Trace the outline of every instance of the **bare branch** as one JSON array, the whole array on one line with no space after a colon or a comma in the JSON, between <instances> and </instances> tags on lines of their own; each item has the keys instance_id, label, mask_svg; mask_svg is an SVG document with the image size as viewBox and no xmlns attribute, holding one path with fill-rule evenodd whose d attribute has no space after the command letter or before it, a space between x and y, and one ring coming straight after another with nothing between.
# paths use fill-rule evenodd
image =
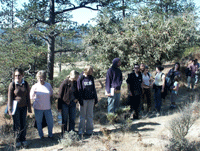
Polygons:
<instances>
[{"instance_id":1,"label":"bare branch","mask_svg":"<svg viewBox=\"0 0 200 151\"><path fill-rule=\"evenodd\" d=\"M97 5L96 4L97 8L94 8L83 5L80 4L80 6L74 7L67 9L65 9L61 11L55 12L56 15L66 12L78 9L83 8L85 8L90 9L95 11L99 10L99 6L100 6L102 5Z\"/></svg>"},{"instance_id":2,"label":"bare branch","mask_svg":"<svg viewBox=\"0 0 200 151\"><path fill-rule=\"evenodd\" d=\"M74 50L75 49L67 48L63 48L65 49L60 49L56 51L54 51L54 53L65 52L70 52Z\"/></svg>"},{"instance_id":3,"label":"bare branch","mask_svg":"<svg viewBox=\"0 0 200 151\"><path fill-rule=\"evenodd\" d=\"M49 21L41 20L37 18L28 17L30 18L28 19L36 19L35 23L34 21L34 26L38 24L39 23L43 23L49 25L50 25L50 22Z\"/></svg>"}]
</instances>

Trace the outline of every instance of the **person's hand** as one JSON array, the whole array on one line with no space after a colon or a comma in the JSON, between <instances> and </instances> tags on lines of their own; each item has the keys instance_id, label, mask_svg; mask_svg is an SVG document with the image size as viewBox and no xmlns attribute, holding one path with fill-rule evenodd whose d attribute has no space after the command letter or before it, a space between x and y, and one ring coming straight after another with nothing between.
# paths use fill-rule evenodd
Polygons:
<instances>
[{"instance_id":1,"label":"person's hand","mask_svg":"<svg viewBox=\"0 0 200 151\"><path fill-rule=\"evenodd\" d=\"M162 88L161 92L163 93L164 92L164 88Z\"/></svg>"},{"instance_id":2,"label":"person's hand","mask_svg":"<svg viewBox=\"0 0 200 151\"><path fill-rule=\"evenodd\" d=\"M8 113L11 117L12 115L12 113L9 109Z\"/></svg>"},{"instance_id":3,"label":"person's hand","mask_svg":"<svg viewBox=\"0 0 200 151\"><path fill-rule=\"evenodd\" d=\"M130 90L128 93L129 96L132 96L132 94Z\"/></svg>"},{"instance_id":4,"label":"person's hand","mask_svg":"<svg viewBox=\"0 0 200 151\"><path fill-rule=\"evenodd\" d=\"M75 99L74 102L77 103L78 101L78 99Z\"/></svg>"},{"instance_id":5,"label":"person's hand","mask_svg":"<svg viewBox=\"0 0 200 151\"><path fill-rule=\"evenodd\" d=\"M107 96L110 97L111 95L111 93L108 93Z\"/></svg>"},{"instance_id":6,"label":"person's hand","mask_svg":"<svg viewBox=\"0 0 200 151\"><path fill-rule=\"evenodd\" d=\"M32 113L32 110L30 109L28 109L28 113Z\"/></svg>"},{"instance_id":7,"label":"person's hand","mask_svg":"<svg viewBox=\"0 0 200 151\"><path fill-rule=\"evenodd\" d=\"M61 112L62 110L63 109L58 109L58 112Z\"/></svg>"}]
</instances>

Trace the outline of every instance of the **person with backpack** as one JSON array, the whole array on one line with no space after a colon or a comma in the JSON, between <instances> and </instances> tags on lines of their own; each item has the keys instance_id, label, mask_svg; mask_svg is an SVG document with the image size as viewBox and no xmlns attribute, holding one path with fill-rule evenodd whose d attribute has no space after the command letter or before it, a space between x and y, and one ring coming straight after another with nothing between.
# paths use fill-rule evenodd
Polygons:
<instances>
[{"instance_id":1,"label":"person with backpack","mask_svg":"<svg viewBox=\"0 0 200 151\"><path fill-rule=\"evenodd\" d=\"M80 75L77 81L77 86L79 95L80 111L80 116L79 131L79 135L85 134L88 135L92 135L93 131L93 111L94 105L98 103L97 93L96 90L93 75L92 77L93 71L93 70L92 66L89 65L84 68L84 72Z\"/></svg>"},{"instance_id":2,"label":"person with backpack","mask_svg":"<svg viewBox=\"0 0 200 151\"><path fill-rule=\"evenodd\" d=\"M53 128L53 117L51 109L51 97L53 94L53 90L50 83L46 82L46 72L43 70L39 70L36 75L37 79L37 83L33 85L30 91L30 98L33 102L33 106L35 114L35 118L38 132L41 140L42 139L44 138L43 130L42 129L43 121L43 117L45 118L47 123L48 129L48 138L53 139L53 132L52 134Z\"/></svg>"},{"instance_id":3,"label":"person with backpack","mask_svg":"<svg viewBox=\"0 0 200 151\"><path fill-rule=\"evenodd\" d=\"M106 94L108 97L108 113L115 113L115 112L119 107L120 103L120 99L121 93L120 94L121 86L123 81L122 74L121 70L119 68L121 64L121 62L119 58L114 58L112 62L113 63L111 68L108 69L106 76L106 87L105 85L106 90ZM114 94L111 93L112 89L114 92Z\"/></svg>"},{"instance_id":4,"label":"person with backpack","mask_svg":"<svg viewBox=\"0 0 200 151\"><path fill-rule=\"evenodd\" d=\"M79 76L79 74L77 71L73 70L69 73L71 74L64 80L60 86L59 90L58 99L58 111L61 116L62 114L62 123L63 125L62 130L62 134L66 131L68 130L68 132L72 130L73 132L75 128L76 109L76 104L78 101L78 97L77 80ZM68 126L69 124L69 128Z\"/></svg>"},{"instance_id":5,"label":"person with backpack","mask_svg":"<svg viewBox=\"0 0 200 151\"><path fill-rule=\"evenodd\" d=\"M162 71L165 69L159 65L159 66L156 67L156 73L155 80L153 86L155 92L154 92L155 108L158 113L159 115L161 111L162 101L161 93L163 93L165 89L165 75Z\"/></svg>"},{"instance_id":6,"label":"person with backpack","mask_svg":"<svg viewBox=\"0 0 200 151\"><path fill-rule=\"evenodd\" d=\"M142 72L143 84L143 92L142 97L144 101L145 97L147 101L147 112L149 112L151 107L151 88L150 90L152 80L152 76L149 72L149 70L148 66L145 66L145 69L143 73Z\"/></svg>"},{"instance_id":7,"label":"person with backpack","mask_svg":"<svg viewBox=\"0 0 200 151\"><path fill-rule=\"evenodd\" d=\"M173 68L169 70L169 71L166 77L166 83L167 89L171 91L171 87L173 86L174 82L174 77L177 76L178 76L179 80L181 76L180 67L180 63L178 62L176 62Z\"/></svg>"},{"instance_id":8,"label":"person with backpack","mask_svg":"<svg viewBox=\"0 0 200 151\"><path fill-rule=\"evenodd\" d=\"M172 88L171 95L171 99L170 97L171 103L170 108L173 108L171 109L176 108L176 106L175 102L177 98L179 87L179 76L176 75L174 78L173 87Z\"/></svg>"},{"instance_id":9,"label":"person with backpack","mask_svg":"<svg viewBox=\"0 0 200 151\"><path fill-rule=\"evenodd\" d=\"M143 84L142 73L140 72L140 68L138 64L135 64L134 67L134 71L133 69L132 73L128 74L128 77L126 81L127 82L128 90L128 101L127 105L130 105L130 112L135 111L135 112L133 116L134 119L139 119L139 112L141 101L142 90Z\"/></svg>"},{"instance_id":10,"label":"person with backpack","mask_svg":"<svg viewBox=\"0 0 200 151\"><path fill-rule=\"evenodd\" d=\"M11 117L12 115L13 121L13 128L16 139L16 147L18 148L22 146L27 147L28 144L26 140L26 127L27 129L26 123L27 109L29 113L32 113L29 92L30 89L28 84L23 78L24 74L22 69L18 68L14 72L14 81L9 84L8 93L8 112ZM17 105L15 106L13 106L14 104L15 101ZM15 114L14 112L13 110L15 110Z\"/></svg>"}]
</instances>

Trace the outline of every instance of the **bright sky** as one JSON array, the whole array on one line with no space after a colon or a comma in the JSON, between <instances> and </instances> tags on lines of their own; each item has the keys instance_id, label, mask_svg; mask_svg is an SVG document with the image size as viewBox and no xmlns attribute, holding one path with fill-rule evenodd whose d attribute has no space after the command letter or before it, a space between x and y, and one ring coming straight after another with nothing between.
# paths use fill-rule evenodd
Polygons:
<instances>
[{"instance_id":1,"label":"bright sky","mask_svg":"<svg viewBox=\"0 0 200 151\"><path fill-rule=\"evenodd\" d=\"M95 22L92 22L91 19L96 17L97 16L97 12L99 11L94 11L89 9L81 8L82 9L78 9L73 11L72 12L73 17L72 20L78 22L79 25L89 23L93 25L95 25ZM193 0L197 7L199 7L199 12L200 10L200 0ZM23 4L24 2L28 2L28 0L20 0L20 3Z\"/></svg>"}]
</instances>

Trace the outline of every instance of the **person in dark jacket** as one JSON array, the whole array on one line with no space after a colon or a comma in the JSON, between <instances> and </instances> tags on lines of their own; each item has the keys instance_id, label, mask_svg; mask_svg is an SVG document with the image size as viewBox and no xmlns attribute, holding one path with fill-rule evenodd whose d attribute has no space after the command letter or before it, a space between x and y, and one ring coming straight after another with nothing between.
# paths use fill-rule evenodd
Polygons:
<instances>
[{"instance_id":1,"label":"person in dark jacket","mask_svg":"<svg viewBox=\"0 0 200 151\"><path fill-rule=\"evenodd\" d=\"M14 76L14 81L9 84L8 93L8 111L9 115L11 115L13 119L13 128L16 139L16 146L17 148L21 146L22 145L26 148L28 144L26 140L26 123L27 109L29 113L32 113L31 107L30 96L29 94L30 88L28 84L23 78L24 74L22 69L15 69ZM13 101L16 101L17 103L15 113L11 111L13 111L15 107L13 105Z\"/></svg>"},{"instance_id":2,"label":"person in dark jacket","mask_svg":"<svg viewBox=\"0 0 200 151\"><path fill-rule=\"evenodd\" d=\"M169 90L173 85L174 81L174 77L177 76L180 80L181 74L180 67L180 63L178 62L176 62L173 68L169 70L169 71L166 77L166 84Z\"/></svg>"},{"instance_id":3,"label":"person in dark jacket","mask_svg":"<svg viewBox=\"0 0 200 151\"><path fill-rule=\"evenodd\" d=\"M135 64L134 67L134 69L132 73L128 74L128 77L126 83L127 81L128 89L128 106L129 104L131 108L130 112L135 111L135 113L133 117L135 119L139 119L139 111L141 100L142 90L143 82L142 75L140 71L139 65L137 64Z\"/></svg>"},{"instance_id":4,"label":"person in dark jacket","mask_svg":"<svg viewBox=\"0 0 200 151\"><path fill-rule=\"evenodd\" d=\"M80 135L86 133L84 134L91 135L93 132L93 110L95 103L96 105L98 101L97 97L97 93L96 90L93 75L92 77L93 70L92 66L86 66L84 70L83 74L80 75L77 81L77 86L79 95L80 111L80 118L79 129L79 133Z\"/></svg>"},{"instance_id":5,"label":"person in dark jacket","mask_svg":"<svg viewBox=\"0 0 200 151\"><path fill-rule=\"evenodd\" d=\"M119 67L121 64L121 62L119 58L115 58L113 61L113 63L112 67L108 69L106 77L106 94L108 97L108 113L114 113L119 107L121 93L120 92L121 86L123 81L122 77L122 73ZM113 88L114 92L114 94L113 96L111 92Z\"/></svg>"},{"instance_id":6,"label":"person in dark jacket","mask_svg":"<svg viewBox=\"0 0 200 151\"><path fill-rule=\"evenodd\" d=\"M58 112L61 112L62 116L62 121L63 127L62 131L67 131L67 127L68 129L68 131L74 131L75 126L76 110L76 104L78 101L78 93L77 84L77 80L79 76L79 74L77 71L73 70L69 73L71 74L64 80L60 86L59 90L58 101ZM68 126L69 123L69 128Z\"/></svg>"}]
</instances>

